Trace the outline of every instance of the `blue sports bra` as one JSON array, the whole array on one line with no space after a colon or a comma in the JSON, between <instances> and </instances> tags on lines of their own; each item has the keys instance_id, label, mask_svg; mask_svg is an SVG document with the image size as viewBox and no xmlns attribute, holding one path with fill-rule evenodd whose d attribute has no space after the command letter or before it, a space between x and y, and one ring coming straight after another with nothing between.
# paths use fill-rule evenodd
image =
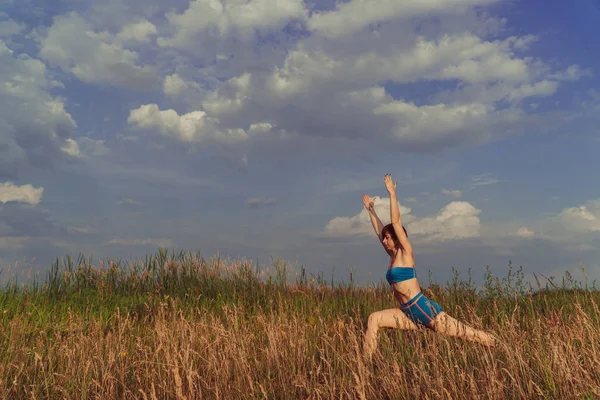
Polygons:
<instances>
[{"instance_id":1,"label":"blue sports bra","mask_svg":"<svg viewBox=\"0 0 600 400\"><path fill-rule=\"evenodd\" d=\"M386 274L386 278L389 284L405 281L416 277L416 272L415 268L411 267L393 267L388 270Z\"/></svg>"}]
</instances>

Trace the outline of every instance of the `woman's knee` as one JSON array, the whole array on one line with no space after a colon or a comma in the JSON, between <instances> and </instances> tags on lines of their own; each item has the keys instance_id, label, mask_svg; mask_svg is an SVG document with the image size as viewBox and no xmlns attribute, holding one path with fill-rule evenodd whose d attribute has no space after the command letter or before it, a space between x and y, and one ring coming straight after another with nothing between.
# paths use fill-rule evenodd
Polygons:
<instances>
[{"instance_id":1,"label":"woman's knee","mask_svg":"<svg viewBox=\"0 0 600 400\"><path fill-rule=\"evenodd\" d=\"M450 318L449 315L442 311L435 318L427 327L431 329L436 332L440 332L441 333L447 330L447 326Z\"/></svg>"},{"instance_id":2,"label":"woman's knee","mask_svg":"<svg viewBox=\"0 0 600 400\"><path fill-rule=\"evenodd\" d=\"M381 313L379 310L378 312L374 312L369 315L368 320L368 328L372 329L374 328L378 328L380 320L381 320Z\"/></svg>"}]
</instances>

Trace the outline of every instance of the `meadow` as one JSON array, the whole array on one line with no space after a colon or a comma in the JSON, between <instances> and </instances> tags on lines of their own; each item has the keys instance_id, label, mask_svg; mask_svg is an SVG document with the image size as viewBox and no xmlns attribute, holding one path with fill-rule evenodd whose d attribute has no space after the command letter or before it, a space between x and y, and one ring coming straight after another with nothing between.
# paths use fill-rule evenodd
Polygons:
<instances>
[{"instance_id":1,"label":"meadow","mask_svg":"<svg viewBox=\"0 0 600 400\"><path fill-rule=\"evenodd\" d=\"M507 275L498 279L488 272L481 288L456 273L444 284L421 282L426 295L441 304L448 313L480 329L494 332L503 343L491 349L455 338L446 338L426 329L406 332L391 329L379 331L379 348L370 363L361 357L362 337L370 312L397 306L386 282L361 288L352 281L335 282L307 273L304 266L290 275L290 265L274 259L267 271L249 261L224 259L216 255L206 260L200 253L159 251L138 262L100 261L95 264L85 257L57 259L45 277L25 285L11 279L0 291L0 398L121 399L526 399L595 399L600 397L600 293L593 284L575 282L567 275L559 281L544 279L533 287L524 282L522 270L509 266Z\"/></svg>"}]
</instances>

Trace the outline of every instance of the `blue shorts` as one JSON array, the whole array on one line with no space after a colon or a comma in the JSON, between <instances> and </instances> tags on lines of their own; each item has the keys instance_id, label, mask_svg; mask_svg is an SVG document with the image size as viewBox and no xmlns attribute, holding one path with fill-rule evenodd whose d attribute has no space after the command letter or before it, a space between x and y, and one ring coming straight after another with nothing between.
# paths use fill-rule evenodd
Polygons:
<instances>
[{"instance_id":1,"label":"blue shorts","mask_svg":"<svg viewBox=\"0 0 600 400\"><path fill-rule=\"evenodd\" d=\"M434 301L429 299L420 292L406 303L400 305L400 309L416 324L421 324L426 326L430 324L442 310L442 307Z\"/></svg>"}]
</instances>

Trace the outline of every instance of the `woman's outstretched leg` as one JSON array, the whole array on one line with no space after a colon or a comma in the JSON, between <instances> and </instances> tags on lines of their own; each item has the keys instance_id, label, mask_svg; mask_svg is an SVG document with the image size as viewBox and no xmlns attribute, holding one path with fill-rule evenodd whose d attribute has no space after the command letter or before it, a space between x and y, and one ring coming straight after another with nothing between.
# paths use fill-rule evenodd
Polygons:
<instances>
[{"instance_id":1,"label":"woman's outstretched leg","mask_svg":"<svg viewBox=\"0 0 600 400\"><path fill-rule=\"evenodd\" d=\"M432 324L431 329L447 336L457 337L471 341L480 343L484 345L492 347L496 345L496 340L493 335L480 330L475 329L462 322L461 322L450 316L446 312L441 312L436 318Z\"/></svg>"},{"instance_id":2,"label":"woman's outstretched leg","mask_svg":"<svg viewBox=\"0 0 600 400\"><path fill-rule=\"evenodd\" d=\"M418 328L400 309L387 309L386 310L378 311L371 314L368 319L368 325L364 340L363 351L366 358L370 359L377 347L377 338L379 328L396 328L404 330L414 330Z\"/></svg>"}]
</instances>

